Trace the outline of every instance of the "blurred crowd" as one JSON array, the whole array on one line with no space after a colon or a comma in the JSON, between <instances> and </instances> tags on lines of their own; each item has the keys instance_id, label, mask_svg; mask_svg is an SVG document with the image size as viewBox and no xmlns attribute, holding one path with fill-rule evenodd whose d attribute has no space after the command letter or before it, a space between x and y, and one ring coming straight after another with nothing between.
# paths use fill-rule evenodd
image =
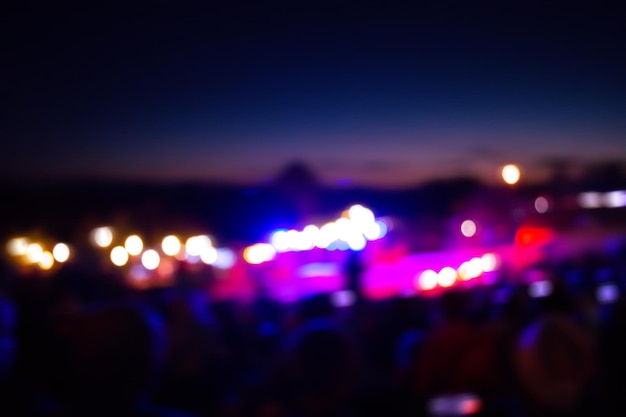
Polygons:
<instances>
[{"instance_id":1,"label":"blurred crowd","mask_svg":"<svg viewBox=\"0 0 626 417\"><path fill-rule=\"evenodd\" d=\"M626 298L620 298L626 264L619 258L608 265L590 262L553 266L544 270L550 290L535 294L516 276L502 276L499 284L462 290L454 289L435 297L392 298L376 302L356 297L354 304L336 307L328 295L319 295L285 305L260 297L251 303L214 301L206 288L190 285L141 291L106 284L106 277L92 277L66 269L53 279L4 279L0 301L0 416L222 416L226 417L421 416L483 415L488 416L539 416L626 415L626 359Z\"/></svg>"}]
</instances>

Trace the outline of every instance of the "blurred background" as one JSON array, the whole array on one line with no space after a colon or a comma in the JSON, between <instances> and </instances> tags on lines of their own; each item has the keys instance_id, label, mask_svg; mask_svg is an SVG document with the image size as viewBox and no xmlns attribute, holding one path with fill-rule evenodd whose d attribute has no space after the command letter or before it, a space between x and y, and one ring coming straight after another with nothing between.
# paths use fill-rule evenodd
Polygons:
<instances>
[{"instance_id":1,"label":"blurred background","mask_svg":"<svg viewBox=\"0 0 626 417\"><path fill-rule=\"evenodd\" d=\"M1 122L0 188L0 416L375 416L544 416L623 415L626 298L626 33L623 10L610 4L369 1L297 2L175 2L159 0L97 3L11 3L3 16L3 96L7 99Z\"/></svg>"}]
</instances>

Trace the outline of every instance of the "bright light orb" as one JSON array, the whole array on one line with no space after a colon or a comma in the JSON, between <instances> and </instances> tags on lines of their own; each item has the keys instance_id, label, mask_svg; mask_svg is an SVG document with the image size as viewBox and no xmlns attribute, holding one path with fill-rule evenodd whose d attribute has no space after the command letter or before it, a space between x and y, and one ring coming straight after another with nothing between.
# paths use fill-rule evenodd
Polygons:
<instances>
[{"instance_id":1,"label":"bright light orb","mask_svg":"<svg viewBox=\"0 0 626 417\"><path fill-rule=\"evenodd\" d=\"M535 199L534 205L535 209L538 213L542 214L547 212L549 208L549 204L548 200L544 197L540 196Z\"/></svg>"},{"instance_id":2,"label":"bright light orb","mask_svg":"<svg viewBox=\"0 0 626 417\"><path fill-rule=\"evenodd\" d=\"M502 168L502 177L505 183L512 185L517 184L520 179L521 174L519 169L516 165L512 164L508 164Z\"/></svg>"},{"instance_id":3,"label":"bright light orb","mask_svg":"<svg viewBox=\"0 0 626 417\"><path fill-rule=\"evenodd\" d=\"M549 296L552 292L553 288L551 281L544 280L531 283L528 288L529 294L532 298L540 298Z\"/></svg>"},{"instance_id":4,"label":"bright light orb","mask_svg":"<svg viewBox=\"0 0 626 417\"><path fill-rule=\"evenodd\" d=\"M213 264L214 267L221 269L228 269L232 268L235 263L235 254L231 249L227 248L217 248L217 258Z\"/></svg>"},{"instance_id":5,"label":"bright light orb","mask_svg":"<svg viewBox=\"0 0 626 417\"><path fill-rule=\"evenodd\" d=\"M169 235L164 237L161 244L162 250L165 255L171 256L175 256L179 254L181 250L181 243L178 237L174 235Z\"/></svg>"},{"instance_id":6,"label":"bright light orb","mask_svg":"<svg viewBox=\"0 0 626 417\"><path fill-rule=\"evenodd\" d=\"M437 281L440 286L444 288L447 288L453 285L456 280L457 275L456 270L450 267L445 267L441 269L437 275Z\"/></svg>"},{"instance_id":7,"label":"bright light orb","mask_svg":"<svg viewBox=\"0 0 626 417\"><path fill-rule=\"evenodd\" d=\"M376 221L378 222L369 223L364 226L362 230L363 234L367 240L371 241L376 240L381 238L382 230L380 223L380 222Z\"/></svg>"},{"instance_id":8,"label":"bright light orb","mask_svg":"<svg viewBox=\"0 0 626 417\"><path fill-rule=\"evenodd\" d=\"M272 245L262 243L258 243L248 247L245 249L243 254L246 261L247 262L254 265L263 263L272 260L277 252Z\"/></svg>"},{"instance_id":9,"label":"bright light orb","mask_svg":"<svg viewBox=\"0 0 626 417\"><path fill-rule=\"evenodd\" d=\"M578 195L577 200L580 206L584 208L598 208L602 206L602 195L597 192L583 192Z\"/></svg>"},{"instance_id":10,"label":"bright light orb","mask_svg":"<svg viewBox=\"0 0 626 417\"><path fill-rule=\"evenodd\" d=\"M63 243L58 243L54 246L52 254L54 258L57 262L62 263L66 262L69 258L70 254L70 250L67 244Z\"/></svg>"},{"instance_id":11,"label":"bright light orb","mask_svg":"<svg viewBox=\"0 0 626 417\"><path fill-rule=\"evenodd\" d=\"M366 225L366 224L375 222L375 216L371 210L361 205L357 204L352 206L348 211L348 215L349 219L360 226Z\"/></svg>"},{"instance_id":12,"label":"bright light orb","mask_svg":"<svg viewBox=\"0 0 626 417\"><path fill-rule=\"evenodd\" d=\"M354 251L360 251L364 249L366 245L366 240L364 236L360 234L354 234L354 235L350 237L347 241L349 248Z\"/></svg>"},{"instance_id":13,"label":"bright light orb","mask_svg":"<svg viewBox=\"0 0 626 417\"><path fill-rule=\"evenodd\" d=\"M202 251L200 255L200 258L203 263L207 265L211 265L215 263L218 257L218 255L217 250L213 247L207 247L202 250Z\"/></svg>"},{"instance_id":14,"label":"bright light orb","mask_svg":"<svg viewBox=\"0 0 626 417\"><path fill-rule=\"evenodd\" d=\"M53 267L54 263L54 258L52 253L48 251L46 251L42 253L38 263L41 269L45 270L49 270Z\"/></svg>"},{"instance_id":15,"label":"bright light orb","mask_svg":"<svg viewBox=\"0 0 626 417\"><path fill-rule=\"evenodd\" d=\"M492 253L486 253L488 254L484 254L481 258L481 267L484 272L491 272L497 269L498 260L497 259L496 255Z\"/></svg>"},{"instance_id":16,"label":"bright light orb","mask_svg":"<svg viewBox=\"0 0 626 417\"><path fill-rule=\"evenodd\" d=\"M101 226L103 227L98 227L92 230L91 235L91 239L93 244L97 246L102 248L106 248L110 246L112 242L113 238L113 232L111 228L107 226Z\"/></svg>"},{"instance_id":17,"label":"bright light orb","mask_svg":"<svg viewBox=\"0 0 626 417\"><path fill-rule=\"evenodd\" d=\"M429 269L424 271L417 277L416 282L416 287L420 289L425 291L434 289L437 284L437 273L434 271Z\"/></svg>"},{"instance_id":18,"label":"bright light orb","mask_svg":"<svg viewBox=\"0 0 626 417\"><path fill-rule=\"evenodd\" d=\"M626 205L626 191L613 191L611 192L605 193L604 198L604 203L606 207L612 208L625 207Z\"/></svg>"},{"instance_id":19,"label":"bright light orb","mask_svg":"<svg viewBox=\"0 0 626 417\"><path fill-rule=\"evenodd\" d=\"M21 256L26 255L28 248L28 240L23 237L16 237L18 238L13 238L8 241L6 248L9 255L14 256Z\"/></svg>"},{"instance_id":20,"label":"bright light orb","mask_svg":"<svg viewBox=\"0 0 626 417\"><path fill-rule=\"evenodd\" d=\"M483 274L483 262L481 258L475 257L474 256L467 264L467 277L471 279L476 278L477 278Z\"/></svg>"},{"instance_id":21,"label":"bright light orb","mask_svg":"<svg viewBox=\"0 0 626 417\"><path fill-rule=\"evenodd\" d=\"M141 238L137 235L130 235L125 241L125 248L129 255L133 256L137 256L142 252L143 248L143 242Z\"/></svg>"},{"instance_id":22,"label":"bright light orb","mask_svg":"<svg viewBox=\"0 0 626 417\"><path fill-rule=\"evenodd\" d=\"M329 247L332 243L338 239L338 230L336 225L334 222L330 222L321 227L320 231L316 240L315 244L318 248L325 249Z\"/></svg>"},{"instance_id":23,"label":"bright light orb","mask_svg":"<svg viewBox=\"0 0 626 417\"><path fill-rule=\"evenodd\" d=\"M27 259L32 263L37 263L40 261L43 254L43 249L41 245L37 243L30 243L27 248L26 255Z\"/></svg>"},{"instance_id":24,"label":"bright light orb","mask_svg":"<svg viewBox=\"0 0 626 417\"><path fill-rule=\"evenodd\" d=\"M111 250L110 257L112 263L116 266L120 267L126 265L129 259L129 255L127 251L124 247L120 246L116 246Z\"/></svg>"},{"instance_id":25,"label":"bright light orb","mask_svg":"<svg viewBox=\"0 0 626 417\"><path fill-rule=\"evenodd\" d=\"M199 236L194 236L187 239L185 247L188 255L195 256L200 256L203 251L207 248L212 247L212 243L209 237L205 235L197 235Z\"/></svg>"},{"instance_id":26,"label":"bright light orb","mask_svg":"<svg viewBox=\"0 0 626 417\"><path fill-rule=\"evenodd\" d=\"M271 235L270 242L278 252L286 252L289 248L289 241L287 231L283 229L277 230Z\"/></svg>"},{"instance_id":27,"label":"bright light orb","mask_svg":"<svg viewBox=\"0 0 626 417\"><path fill-rule=\"evenodd\" d=\"M160 263L160 256L155 250L149 249L144 252L141 257L142 265L148 270L153 270L157 269Z\"/></svg>"},{"instance_id":28,"label":"bright light orb","mask_svg":"<svg viewBox=\"0 0 626 417\"><path fill-rule=\"evenodd\" d=\"M477 228L475 222L471 220L466 220L462 222L461 227L461 233L466 237L473 237L476 233Z\"/></svg>"}]
</instances>

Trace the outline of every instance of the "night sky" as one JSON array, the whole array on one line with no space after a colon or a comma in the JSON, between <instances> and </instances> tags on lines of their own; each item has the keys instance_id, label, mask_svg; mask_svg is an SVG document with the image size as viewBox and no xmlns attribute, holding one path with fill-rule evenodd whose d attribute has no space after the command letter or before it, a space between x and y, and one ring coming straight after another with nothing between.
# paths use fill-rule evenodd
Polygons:
<instances>
[{"instance_id":1,"label":"night sky","mask_svg":"<svg viewBox=\"0 0 626 417\"><path fill-rule=\"evenodd\" d=\"M557 157L581 163L609 159L626 160L626 14L616 7L591 2L577 9L568 2L510 2L484 3L469 1L396 2L380 1L203 2L202 6L184 2L156 0L139 2L21 3L2 13L2 79L5 108L0 126L3 146L0 173L5 181L92 179L170 181L197 180L257 183L270 180L288 161L306 161L326 183L400 187L431 178L471 175L492 179L502 163L521 163L527 178L540 178L546 161Z\"/></svg>"}]
</instances>

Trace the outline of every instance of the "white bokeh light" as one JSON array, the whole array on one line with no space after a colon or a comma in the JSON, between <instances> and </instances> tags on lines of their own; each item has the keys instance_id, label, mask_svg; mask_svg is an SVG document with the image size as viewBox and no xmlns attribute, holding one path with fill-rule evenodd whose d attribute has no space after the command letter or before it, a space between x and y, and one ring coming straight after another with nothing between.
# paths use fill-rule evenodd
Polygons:
<instances>
[{"instance_id":1,"label":"white bokeh light","mask_svg":"<svg viewBox=\"0 0 626 417\"><path fill-rule=\"evenodd\" d=\"M63 243L57 243L53 249L53 255L55 260L60 263L64 263L65 262L69 259L70 255L70 250L67 244Z\"/></svg>"},{"instance_id":2,"label":"white bokeh light","mask_svg":"<svg viewBox=\"0 0 626 417\"><path fill-rule=\"evenodd\" d=\"M501 172L504 182L510 185L513 185L519 182L521 174L519 169L516 165L512 164L508 164L502 168L502 172Z\"/></svg>"},{"instance_id":3,"label":"white bokeh light","mask_svg":"<svg viewBox=\"0 0 626 417\"><path fill-rule=\"evenodd\" d=\"M157 269L160 263L160 256L154 249L150 249L145 251L142 255L141 260L143 266L148 270L153 270Z\"/></svg>"},{"instance_id":4,"label":"white bokeh light","mask_svg":"<svg viewBox=\"0 0 626 417\"><path fill-rule=\"evenodd\" d=\"M104 248L108 247L111 245L113 238L113 232L111 227L105 226L101 226L103 227L98 227L92 230L91 237L92 243L99 247Z\"/></svg>"},{"instance_id":5,"label":"white bokeh light","mask_svg":"<svg viewBox=\"0 0 626 417\"><path fill-rule=\"evenodd\" d=\"M141 238L137 235L131 235L125 240L125 244L124 246L129 255L133 256L137 256L142 252L143 248L143 242Z\"/></svg>"},{"instance_id":6,"label":"white bokeh light","mask_svg":"<svg viewBox=\"0 0 626 417\"><path fill-rule=\"evenodd\" d=\"M464 220L461 225L461 233L466 237L473 237L476 233L477 228L475 222L471 220Z\"/></svg>"},{"instance_id":7,"label":"white bokeh light","mask_svg":"<svg viewBox=\"0 0 626 417\"><path fill-rule=\"evenodd\" d=\"M416 282L416 287L422 290L431 290L435 288L437 284L437 273L434 271L429 269L424 271L417 277Z\"/></svg>"},{"instance_id":8,"label":"white bokeh light","mask_svg":"<svg viewBox=\"0 0 626 417\"><path fill-rule=\"evenodd\" d=\"M179 254L181 250L181 244L180 240L177 236L173 235L169 235L164 237L162 241L161 247L164 254L170 256L175 256Z\"/></svg>"},{"instance_id":9,"label":"white bokeh light","mask_svg":"<svg viewBox=\"0 0 626 417\"><path fill-rule=\"evenodd\" d=\"M116 246L111 250L110 257L111 262L115 265L120 267L126 265L129 259L129 255L127 251L124 247L120 246Z\"/></svg>"}]
</instances>

